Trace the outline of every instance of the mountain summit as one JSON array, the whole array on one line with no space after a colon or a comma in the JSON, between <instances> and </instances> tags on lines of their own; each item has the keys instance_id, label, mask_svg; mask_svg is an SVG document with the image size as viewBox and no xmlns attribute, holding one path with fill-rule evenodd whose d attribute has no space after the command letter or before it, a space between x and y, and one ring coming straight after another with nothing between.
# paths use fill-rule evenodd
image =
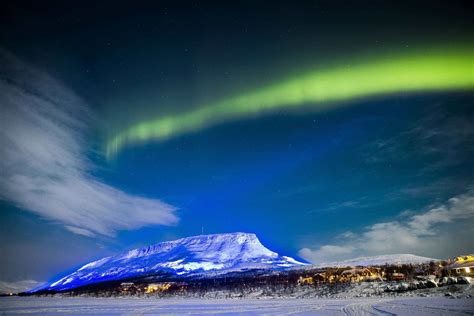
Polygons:
<instances>
[{"instance_id":1,"label":"mountain summit","mask_svg":"<svg viewBox=\"0 0 474 316\"><path fill-rule=\"evenodd\" d=\"M71 274L46 284L34 290L34 292L42 290L62 291L101 282L161 275L165 275L177 277L204 276L232 272L241 272L256 269L263 269L274 270L305 265L292 258L280 255L263 246L255 234L249 233L231 233L225 234L202 235L184 238L172 241L162 242L155 245L132 250L122 254L105 258L86 264Z\"/></svg>"}]
</instances>

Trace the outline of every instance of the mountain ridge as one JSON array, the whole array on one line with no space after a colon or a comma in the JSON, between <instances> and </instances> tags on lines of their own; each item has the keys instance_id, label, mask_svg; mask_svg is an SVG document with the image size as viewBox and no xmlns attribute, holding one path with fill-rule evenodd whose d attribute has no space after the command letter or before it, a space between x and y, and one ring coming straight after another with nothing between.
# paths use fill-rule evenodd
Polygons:
<instances>
[{"instance_id":1,"label":"mountain ridge","mask_svg":"<svg viewBox=\"0 0 474 316\"><path fill-rule=\"evenodd\" d=\"M263 246L257 236L252 233L236 233L202 235L187 237L171 241L160 242L154 245L133 249L123 253L93 261L82 266L75 271L59 279L45 284L31 291L62 291L71 290L75 288L103 282L114 281L160 274L183 277L187 277L210 274L214 275L223 273L245 271L254 269L275 270L307 265L290 257L280 255Z\"/></svg>"},{"instance_id":2,"label":"mountain ridge","mask_svg":"<svg viewBox=\"0 0 474 316\"><path fill-rule=\"evenodd\" d=\"M433 261L439 261L439 259L424 257L411 254L389 254L385 255L369 256L362 257L358 257L350 259L312 265L318 267L336 267L359 266L375 266L389 264L416 264L425 263Z\"/></svg>"}]
</instances>

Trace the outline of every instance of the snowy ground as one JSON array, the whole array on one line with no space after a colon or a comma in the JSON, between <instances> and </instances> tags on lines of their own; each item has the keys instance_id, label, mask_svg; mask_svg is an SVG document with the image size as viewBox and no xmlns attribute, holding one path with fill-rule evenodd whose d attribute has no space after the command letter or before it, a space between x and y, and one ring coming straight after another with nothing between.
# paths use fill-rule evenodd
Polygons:
<instances>
[{"instance_id":1,"label":"snowy ground","mask_svg":"<svg viewBox=\"0 0 474 316\"><path fill-rule=\"evenodd\" d=\"M474 299L470 298L456 299L440 297L394 298L323 299L247 299L235 300L175 299L129 298L42 297L2 297L0 301L0 315L158 315L205 315L209 314L232 315L363 315L367 314L400 315L474 315Z\"/></svg>"}]
</instances>

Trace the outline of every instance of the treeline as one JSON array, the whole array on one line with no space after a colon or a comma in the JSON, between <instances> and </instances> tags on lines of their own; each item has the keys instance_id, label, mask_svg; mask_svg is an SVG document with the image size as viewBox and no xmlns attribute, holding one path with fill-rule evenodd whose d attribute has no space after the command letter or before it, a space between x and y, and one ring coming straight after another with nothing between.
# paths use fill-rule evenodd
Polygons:
<instances>
[{"instance_id":1,"label":"treeline","mask_svg":"<svg viewBox=\"0 0 474 316\"><path fill-rule=\"evenodd\" d=\"M235 273L204 278L180 278L166 276L141 278L107 282L85 286L60 293L64 295L121 296L125 295L167 297L181 296L204 297L212 293L226 293L230 296L245 296L255 292L263 296L271 296L275 294L290 295L299 291L304 288L324 289L325 293L337 293L346 289L348 285L352 282L350 278L342 278L345 272L351 267L345 268L324 268L272 271L248 271L244 273ZM390 275L403 275L403 281L416 279L416 277L435 274L441 276L442 272L441 265L435 262L431 263L414 265L410 264L400 265L390 265L375 267L370 267L385 277L378 280L390 281ZM149 291L150 284L166 284L166 287L157 286L166 290ZM37 294L57 294L57 292L43 292ZM123 284L128 284L125 290ZM312 280L307 282L304 280Z\"/></svg>"}]
</instances>

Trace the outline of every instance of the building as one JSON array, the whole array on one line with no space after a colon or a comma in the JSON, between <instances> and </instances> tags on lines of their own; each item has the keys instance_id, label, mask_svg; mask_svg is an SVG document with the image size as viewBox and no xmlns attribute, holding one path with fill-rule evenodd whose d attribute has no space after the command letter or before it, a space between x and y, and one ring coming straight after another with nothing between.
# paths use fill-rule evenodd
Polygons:
<instances>
[{"instance_id":1,"label":"building","mask_svg":"<svg viewBox=\"0 0 474 316\"><path fill-rule=\"evenodd\" d=\"M120 291L123 293L135 293L137 290L137 288L133 282L122 282L120 285Z\"/></svg>"},{"instance_id":2,"label":"building","mask_svg":"<svg viewBox=\"0 0 474 316\"><path fill-rule=\"evenodd\" d=\"M163 283L154 283L148 284L145 288L145 293L149 293L147 294L158 292L158 293L165 292L169 290L173 284L170 282L165 282Z\"/></svg>"},{"instance_id":3,"label":"building","mask_svg":"<svg viewBox=\"0 0 474 316\"><path fill-rule=\"evenodd\" d=\"M344 270L340 275L340 281L345 282L355 282L370 281L381 280L380 274L375 270L373 271L367 268L350 268L352 269Z\"/></svg>"},{"instance_id":4,"label":"building","mask_svg":"<svg viewBox=\"0 0 474 316\"><path fill-rule=\"evenodd\" d=\"M320 273L316 273L313 277L313 282L318 283L322 283L326 282L327 276L326 278L326 273L324 272Z\"/></svg>"},{"instance_id":5,"label":"building","mask_svg":"<svg viewBox=\"0 0 474 316\"><path fill-rule=\"evenodd\" d=\"M470 254L471 255L459 256L454 259L454 262L464 263L467 262L473 262L474 260L474 255Z\"/></svg>"},{"instance_id":6,"label":"building","mask_svg":"<svg viewBox=\"0 0 474 316\"><path fill-rule=\"evenodd\" d=\"M394 272L389 275L389 280L394 281L405 281L406 279L406 275L402 273L396 272Z\"/></svg>"},{"instance_id":7,"label":"building","mask_svg":"<svg viewBox=\"0 0 474 316\"><path fill-rule=\"evenodd\" d=\"M314 282L313 277L304 277L300 276L298 280L298 284L301 285L312 285Z\"/></svg>"},{"instance_id":8,"label":"building","mask_svg":"<svg viewBox=\"0 0 474 316\"><path fill-rule=\"evenodd\" d=\"M468 255L464 256L456 257L453 263L449 264L446 268L448 275L455 276L465 276L474 277L474 255Z\"/></svg>"}]
</instances>

